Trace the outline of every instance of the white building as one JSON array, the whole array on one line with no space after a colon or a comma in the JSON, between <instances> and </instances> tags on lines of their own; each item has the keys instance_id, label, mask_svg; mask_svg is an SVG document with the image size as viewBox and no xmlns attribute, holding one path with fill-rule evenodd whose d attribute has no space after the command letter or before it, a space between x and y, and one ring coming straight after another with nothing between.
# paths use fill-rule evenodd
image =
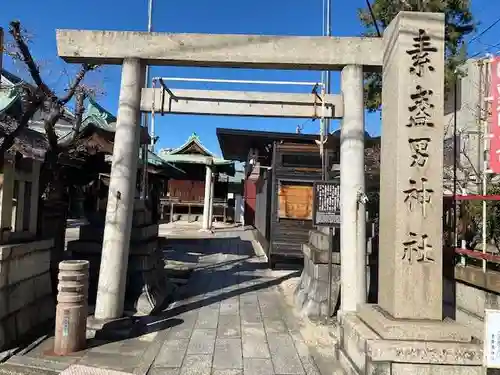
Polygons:
<instances>
[{"instance_id":1,"label":"white building","mask_svg":"<svg viewBox=\"0 0 500 375\"><path fill-rule=\"evenodd\" d=\"M456 123L457 145L457 177L458 183L457 194L466 193L481 193L481 182L484 169L483 163L485 152L484 135L489 129L487 104L485 99L490 96L490 65L487 59L470 59L460 69L464 75L457 83L457 98L455 102L454 88L452 87L445 103L445 128L444 161L445 171L444 176L445 194L453 194L453 167L454 131ZM485 139L488 140L488 132Z\"/></svg>"}]
</instances>

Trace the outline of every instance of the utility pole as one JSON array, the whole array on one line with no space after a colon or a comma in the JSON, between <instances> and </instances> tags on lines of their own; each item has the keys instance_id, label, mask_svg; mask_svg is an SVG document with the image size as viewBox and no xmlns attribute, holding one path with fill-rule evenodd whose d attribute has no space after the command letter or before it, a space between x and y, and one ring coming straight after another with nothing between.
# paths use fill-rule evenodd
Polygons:
<instances>
[{"instance_id":1,"label":"utility pole","mask_svg":"<svg viewBox=\"0 0 500 375\"><path fill-rule=\"evenodd\" d=\"M4 47L3 34L3 28L0 27L0 86L1 88L2 74L1 74L3 67L3 51Z\"/></svg>"},{"instance_id":2,"label":"utility pole","mask_svg":"<svg viewBox=\"0 0 500 375\"><path fill-rule=\"evenodd\" d=\"M153 30L152 20L153 16L153 6L154 0L148 0L148 32L152 32ZM151 141L151 151L155 153L155 133L154 122L150 120L149 125L150 123ZM149 65L147 65L146 68L146 87L148 87L151 80L151 70ZM148 117L146 113L146 115L146 120Z\"/></svg>"},{"instance_id":3,"label":"utility pole","mask_svg":"<svg viewBox=\"0 0 500 375\"><path fill-rule=\"evenodd\" d=\"M147 193L147 187L148 183L147 179L148 158L148 152L150 148L153 153L154 151L154 142L155 138L154 134L154 130L155 129L151 128L151 145L148 145L147 142L143 145L142 150L142 155L143 165L141 187L141 198L146 199L148 194ZM152 33L153 0L148 0L148 27L147 31ZM145 84L146 89L149 85L150 77L150 66L146 65ZM143 113L142 117L143 127L149 130L148 122L149 117L147 113ZM149 135L149 131L147 132Z\"/></svg>"},{"instance_id":4,"label":"utility pole","mask_svg":"<svg viewBox=\"0 0 500 375\"><path fill-rule=\"evenodd\" d=\"M324 145L330 132L330 120L323 117L321 123L321 128L320 132L321 136L321 145L320 145L322 152L322 179L327 181L328 175L328 154L325 149ZM323 33L326 36L331 36L331 0L324 0L323 14L324 18L323 27L324 28ZM323 86L322 93L324 94L322 99L325 100L325 95L329 95L331 91L330 85L331 75L331 71L326 71L322 73L322 80Z\"/></svg>"},{"instance_id":5,"label":"utility pole","mask_svg":"<svg viewBox=\"0 0 500 375\"><path fill-rule=\"evenodd\" d=\"M478 109L477 111L478 115L477 121L483 138L482 151L483 162L482 169L482 193L485 197L488 194L487 189L487 175L489 166L488 161L489 131L486 118L485 117L485 113L487 113L485 90L487 89L486 80L485 67L488 67L488 64L485 64L483 59L478 59L479 79L479 86ZM482 251L484 255L487 251L487 202L484 198L482 201ZM482 264L483 272L486 272L487 261L483 259Z\"/></svg>"}]
</instances>

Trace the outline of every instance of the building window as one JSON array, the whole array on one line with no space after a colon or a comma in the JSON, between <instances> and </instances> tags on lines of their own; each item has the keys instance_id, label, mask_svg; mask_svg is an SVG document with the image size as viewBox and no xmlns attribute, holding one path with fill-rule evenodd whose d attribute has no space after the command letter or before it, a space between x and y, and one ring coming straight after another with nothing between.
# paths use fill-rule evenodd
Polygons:
<instances>
[{"instance_id":1,"label":"building window","mask_svg":"<svg viewBox=\"0 0 500 375\"><path fill-rule=\"evenodd\" d=\"M317 155L311 154L307 155L299 154L289 154L282 156L282 166L285 167L298 168L302 167L303 168L316 168L321 169L322 163L321 157L318 153Z\"/></svg>"}]
</instances>

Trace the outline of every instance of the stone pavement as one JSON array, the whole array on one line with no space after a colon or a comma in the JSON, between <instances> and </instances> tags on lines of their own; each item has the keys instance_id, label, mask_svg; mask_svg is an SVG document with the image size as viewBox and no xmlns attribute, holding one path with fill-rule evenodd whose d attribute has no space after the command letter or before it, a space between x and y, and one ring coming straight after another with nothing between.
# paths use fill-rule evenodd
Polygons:
<instances>
[{"instance_id":1,"label":"stone pavement","mask_svg":"<svg viewBox=\"0 0 500 375\"><path fill-rule=\"evenodd\" d=\"M53 372L57 373L75 363L137 374L166 375L269 375L274 374L321 375L293 317L288 310L279 291L279 284L288 278L298 276L297 271L270 271L264 258L255 256L249 232L242 230L220 232L203 239L173 239L169 245L197 264L195 270L176 302L158 316L141 318L143 329L138 337L112 342L93 342L93 348L69 357L51 357L46 354L52 344L50 339L24 357L15 357L7 363L15 366L17 362L42 361L54 363Z\"/></svg>"}]
</instances>

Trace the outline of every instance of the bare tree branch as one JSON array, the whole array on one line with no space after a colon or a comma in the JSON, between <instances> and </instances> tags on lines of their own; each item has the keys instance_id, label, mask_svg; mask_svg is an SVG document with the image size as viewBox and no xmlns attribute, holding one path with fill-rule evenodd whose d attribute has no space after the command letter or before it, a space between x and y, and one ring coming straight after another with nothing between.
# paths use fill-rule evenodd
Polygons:
<instances>
[{"instance_id":1,"label":"bare tree branch","mask_svg":"<svg viewBox=\"0 0 500 375\"><path fill-rule=\"evenodd\" d=\"M69 88L66 95L62 98L59 99L59 103L63 105L67 104L72 98L74 96L77 89L80 85L85 77L86 73L96 68L96 65L92 65L84 63L81 67L80 71L76 75L75 79Z\"/></svg>"},{"instance_id":2,"label":"bare tree branch","mask_svg":"<svg viewBox=\"0 0 500 375\"><path fill-rule=\"evenodd\" d=\"M83 116L85 107L84 106L84 102L87 97L87 93L84 89L80 88L76 91L76 98L75 117L73 131L73 135L60 146L65 147L69 147L74 141L78 137L83 120Z\"/></svg>"},{"instance_id":3,"label":"bare tree branch","mask_svg":"<svg viewBox=\"0 0 500 375\"><path fill-rule=\"evenodd\" d=\"M76 98L75 119L74 132L76 136L80 131L81 125L82 125L84 110L84 102L87 96L86 92L82 90L78 90L78 92Z\"/></svg>"},{"instance_id":4,"label":"bare tree branch","mask_svg":"<svg viewBox=\"0 0 500 375\"><path fill-rule=\"evenodd\" d=\"M61 117L64 112L64 107L58 105L58 103L54 101L49 99L45 105L48 107L45 110L45 117L43 121L44 125L44 129L46 133L49 143L50 148L53 152L58 150L58 139L57 135L55 131L55 126Z\"/></svg>"},{"instance_id":5,"label":"bare tree branch","mask_svg":"<svg viewBox=\"0 0 500 375\"><path fill-rule=\"evenodd\" d=\"M50 97L54 97L55 95L42 80L38 66L35 62L27 45L23 37L21 30L21 26L19 21L13 21L10 23L10 27L9 31L13 38L16 44L23 61L27 66L30 74L35 83L40 89L44 94Z\"/></svg>"},{"instance_id":6,"label":"bare tree branch","mask_svg":"<svg viewBox=\"0 0 500 375\"><path fill-rule=\"evenodd\" d=\"M23 128L28 126L29 121L40 108L45 133L49 144L48 153L52 154L51 158L52 162L56 161L61 149L67 148L74 139L70 139L68 143L60 144L55 128L60 119L64 116L65 110L65 105L76 96L76 101L74 131L73 137L77 137L81 127L84 108L84 102L90 90L83 87L83 80L88 72L93 70L98 66L89 64L83 64L63 97L59 97L46 85L41 76L39 65L35 62L28 46L24 32L19 21L14 21L10 23L10 33L14 42L15 50L14 55L25 64L36 86L36 90L30 85L23 85L23 94L21 97L22 119L18 119L18 125L13 132L6 137L0 152L5 152L11 147L16 137Z\"/></svg>"}]
</instances>

